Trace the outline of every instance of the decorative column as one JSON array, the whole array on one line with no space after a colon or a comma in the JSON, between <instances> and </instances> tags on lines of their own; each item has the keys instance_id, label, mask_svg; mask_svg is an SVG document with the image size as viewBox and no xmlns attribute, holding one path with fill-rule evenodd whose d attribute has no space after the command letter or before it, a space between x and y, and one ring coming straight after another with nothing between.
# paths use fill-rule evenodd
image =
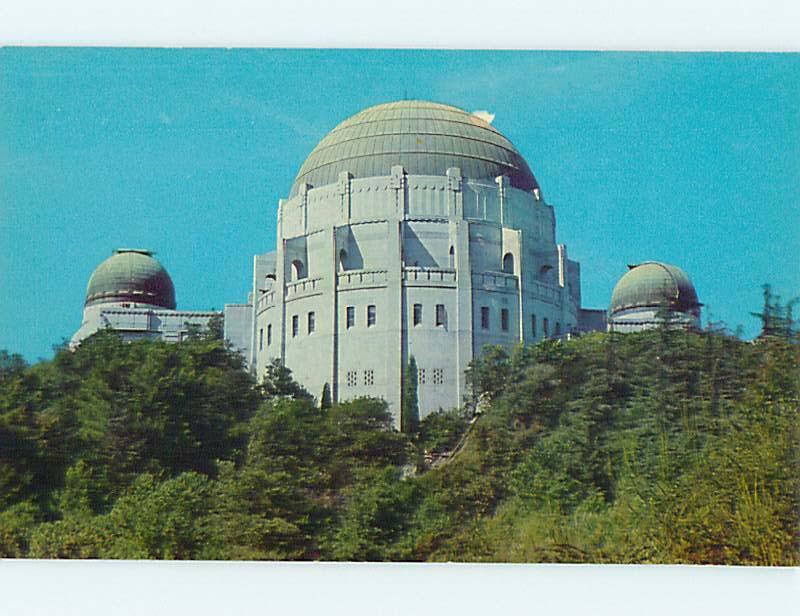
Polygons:
<instances>
[{"instance_id":1,"label":"decorative column","mask_svg":"<svg viewBox=\"0 0 800 616\"><path fill-rule=\"evenodd\" d=\"M450 241L455 250L456 288L455 330L456 340L456 356L455 360L456 380L456 400L460 403L467 394L465 372L473 357L473 319L472 276L470 258L469 222L463 218L463 181L459 168L449 168L446 173L447 177L447 194L450 234Z\"/></svg>"}]
</instances>

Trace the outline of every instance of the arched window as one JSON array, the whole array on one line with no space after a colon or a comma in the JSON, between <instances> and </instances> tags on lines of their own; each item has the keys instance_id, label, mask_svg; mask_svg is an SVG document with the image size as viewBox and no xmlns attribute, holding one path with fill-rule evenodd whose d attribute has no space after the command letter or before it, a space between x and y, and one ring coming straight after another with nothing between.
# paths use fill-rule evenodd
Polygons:
<instances>
[{"instance_id":1,"label":"arched window","mask_svg":"<svg viewBox=\"0 0 800 616\"><path fill-rule=\"evenodd\" d=\"M339 259L338 266L339 272L343 272L348 269L347 264L347 251L342 248L339 252Z\"/></svg>"},{"instance_id":2,"label":"arched window","mask_svg":"<svg viewBox=\"0 0 800 616\"><path fill-rule=\"evenodd\" d=\"M514 274L514 256L510 253L506 253L503 258L503 272L509 274Z\"/></svg>"},{"instance_id":3,"label":"arched window","mask_svg":"<svg viewBox=\"0 0 800 616\"><path fill-rule=\"evenodd\" d=\"M453 269L454 267L455 269L455 257L454 246L450 246L449 253L449 268Z\"/></svg>"},{"instance_id":4,"label":"arched window","mask_svg":"<svg viewBox=\"0 0 800 616\"><path fill-rule=\"evenodd\" d=\"M298 280L306 277L304 264L300 259L292 261L292 280Z\"/></svg>"}]
</instances>

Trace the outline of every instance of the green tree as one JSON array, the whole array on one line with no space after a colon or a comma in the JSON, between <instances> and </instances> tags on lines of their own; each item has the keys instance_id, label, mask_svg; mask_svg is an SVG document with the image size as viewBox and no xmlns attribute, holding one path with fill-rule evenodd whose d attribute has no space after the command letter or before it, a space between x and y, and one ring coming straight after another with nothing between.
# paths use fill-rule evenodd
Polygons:
<instances>
[{"instance_id":1,"label":"green tree","mask_svg":"<svg viewBox=\"0 0 800 616\"><path fill-rule=\"evenodd\" d=\"M411 434L415 433L418 427L419 421L418 386L418 368L413 354L409 360L405 373L403 381L403 391L401 415L401 429L403 433Z\"/></svg>"},{"instance_id":2,"label":"green tree","mask_svg":"<svg viewBox=\"0 0 800 616\"><path fill-rule=\"evenodd\" d=\"M264 397L269 398L278 398L283 397L297 399L313 400L313 396L300 385L292 378L292 371L284 365L280 358L274 358L270 364L266 366L261 385L261 390Z\"/></svg>"},{"instance_id":3,"label":"green tree","mask_svg":"<svg viewBox=\"0 0 800 616\"><path fill-rule=\"evenodd\" d=\"M322 393L320 399L320 409L327 409L332 406L331 393L329 383L325 382Z\"/></svg>"}]
</instances>

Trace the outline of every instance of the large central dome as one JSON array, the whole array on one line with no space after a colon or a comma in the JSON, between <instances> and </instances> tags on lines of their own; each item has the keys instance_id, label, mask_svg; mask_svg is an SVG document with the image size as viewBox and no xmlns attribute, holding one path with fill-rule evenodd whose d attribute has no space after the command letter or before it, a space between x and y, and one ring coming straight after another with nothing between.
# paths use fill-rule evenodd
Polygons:
<instances>
[{"instance_id":1,"label":"large central dome","mask_svg":"<svg viewBox=\"0 0 800 616\"><path fill-rule=\"evenodd\" d=\"M512 186L524 190L538 189L538 184L526 162L510 141L480 117L449 105L417 100L407 100L373 106L360 112L341 123L323 138L303 163L290 193L294 196L303 182L316 187L336 182L340 173L347 170L356 178L389 175L392 165L402 165L409 175L445 175L448 167L458 167L466 178L491 179L501 175L509 176Z\"/></svg>"}]
</instances>

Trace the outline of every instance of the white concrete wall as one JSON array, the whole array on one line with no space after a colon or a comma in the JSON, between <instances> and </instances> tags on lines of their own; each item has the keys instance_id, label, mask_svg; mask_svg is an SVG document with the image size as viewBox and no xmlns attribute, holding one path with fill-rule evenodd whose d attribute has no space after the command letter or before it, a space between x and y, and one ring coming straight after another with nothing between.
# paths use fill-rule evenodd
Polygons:
<instances>
[{"instance_id":1,"label":"white concrete wall","mask_svg":"<svg viewBox=\"0 0 800 616\"><path fill-rule=\"evenodd\" d=\"M367 395L385 398L400 425L402 375L412 354L425 377L418 390L421 415L462 404L465 393L463 370L485 344L511 344L541 340L545 318L552 338L558 322L564 335L577 322L580 276L578 265L566 258L566 247L556 247L554 210L532 194L512 188L506 179L473 181L452 170L445 176L405 176L395 167L390 176L355 179L342 173L338 182L327 186L301 189L295 198L280 201L274 287L256 291L254 341L265 340L254 352L259 371L274 357L282 358L298 380L317 398L327 381L339 401ZM293 281L293 260L303 261L306 278ZM413 325L413 304L422 304L423 323ZM446 322L436 325L436 304L445 306ZM503 273L503 255L513 255L513 272ZM367 327L367 308L375 305L376 325ZM489 329L482 329L481 307L489 308ZM347 328L347 306L355 308L355 325ZM315 332L308 334L308 312L315 313ZM502 310L508 310L508 329L502 330ZM298 316L298 334L292 337L292 317ZM536 314L537 332L531 331L532 314ZM267 328L272 325L272 343L267 345Z\"/></svg>"},{"instance_id":2,"label":"white concrete wall","mask_svg":"<svg viewBox=\"0 0 800 616\"><path fill-rule=\"evenodd\" d=\"M93 304L85 308L81 326L71 340L70 346L75 347L85 339L101 329L108 328L116 330L125 341L143 338L160 339L170 342L177 342L184 339L191 326L197 326L203 329L207 328L210 319L221 314L217 312L175 311L147 304L132 302L109 302Z\"/></svg>"}]
</instances>

